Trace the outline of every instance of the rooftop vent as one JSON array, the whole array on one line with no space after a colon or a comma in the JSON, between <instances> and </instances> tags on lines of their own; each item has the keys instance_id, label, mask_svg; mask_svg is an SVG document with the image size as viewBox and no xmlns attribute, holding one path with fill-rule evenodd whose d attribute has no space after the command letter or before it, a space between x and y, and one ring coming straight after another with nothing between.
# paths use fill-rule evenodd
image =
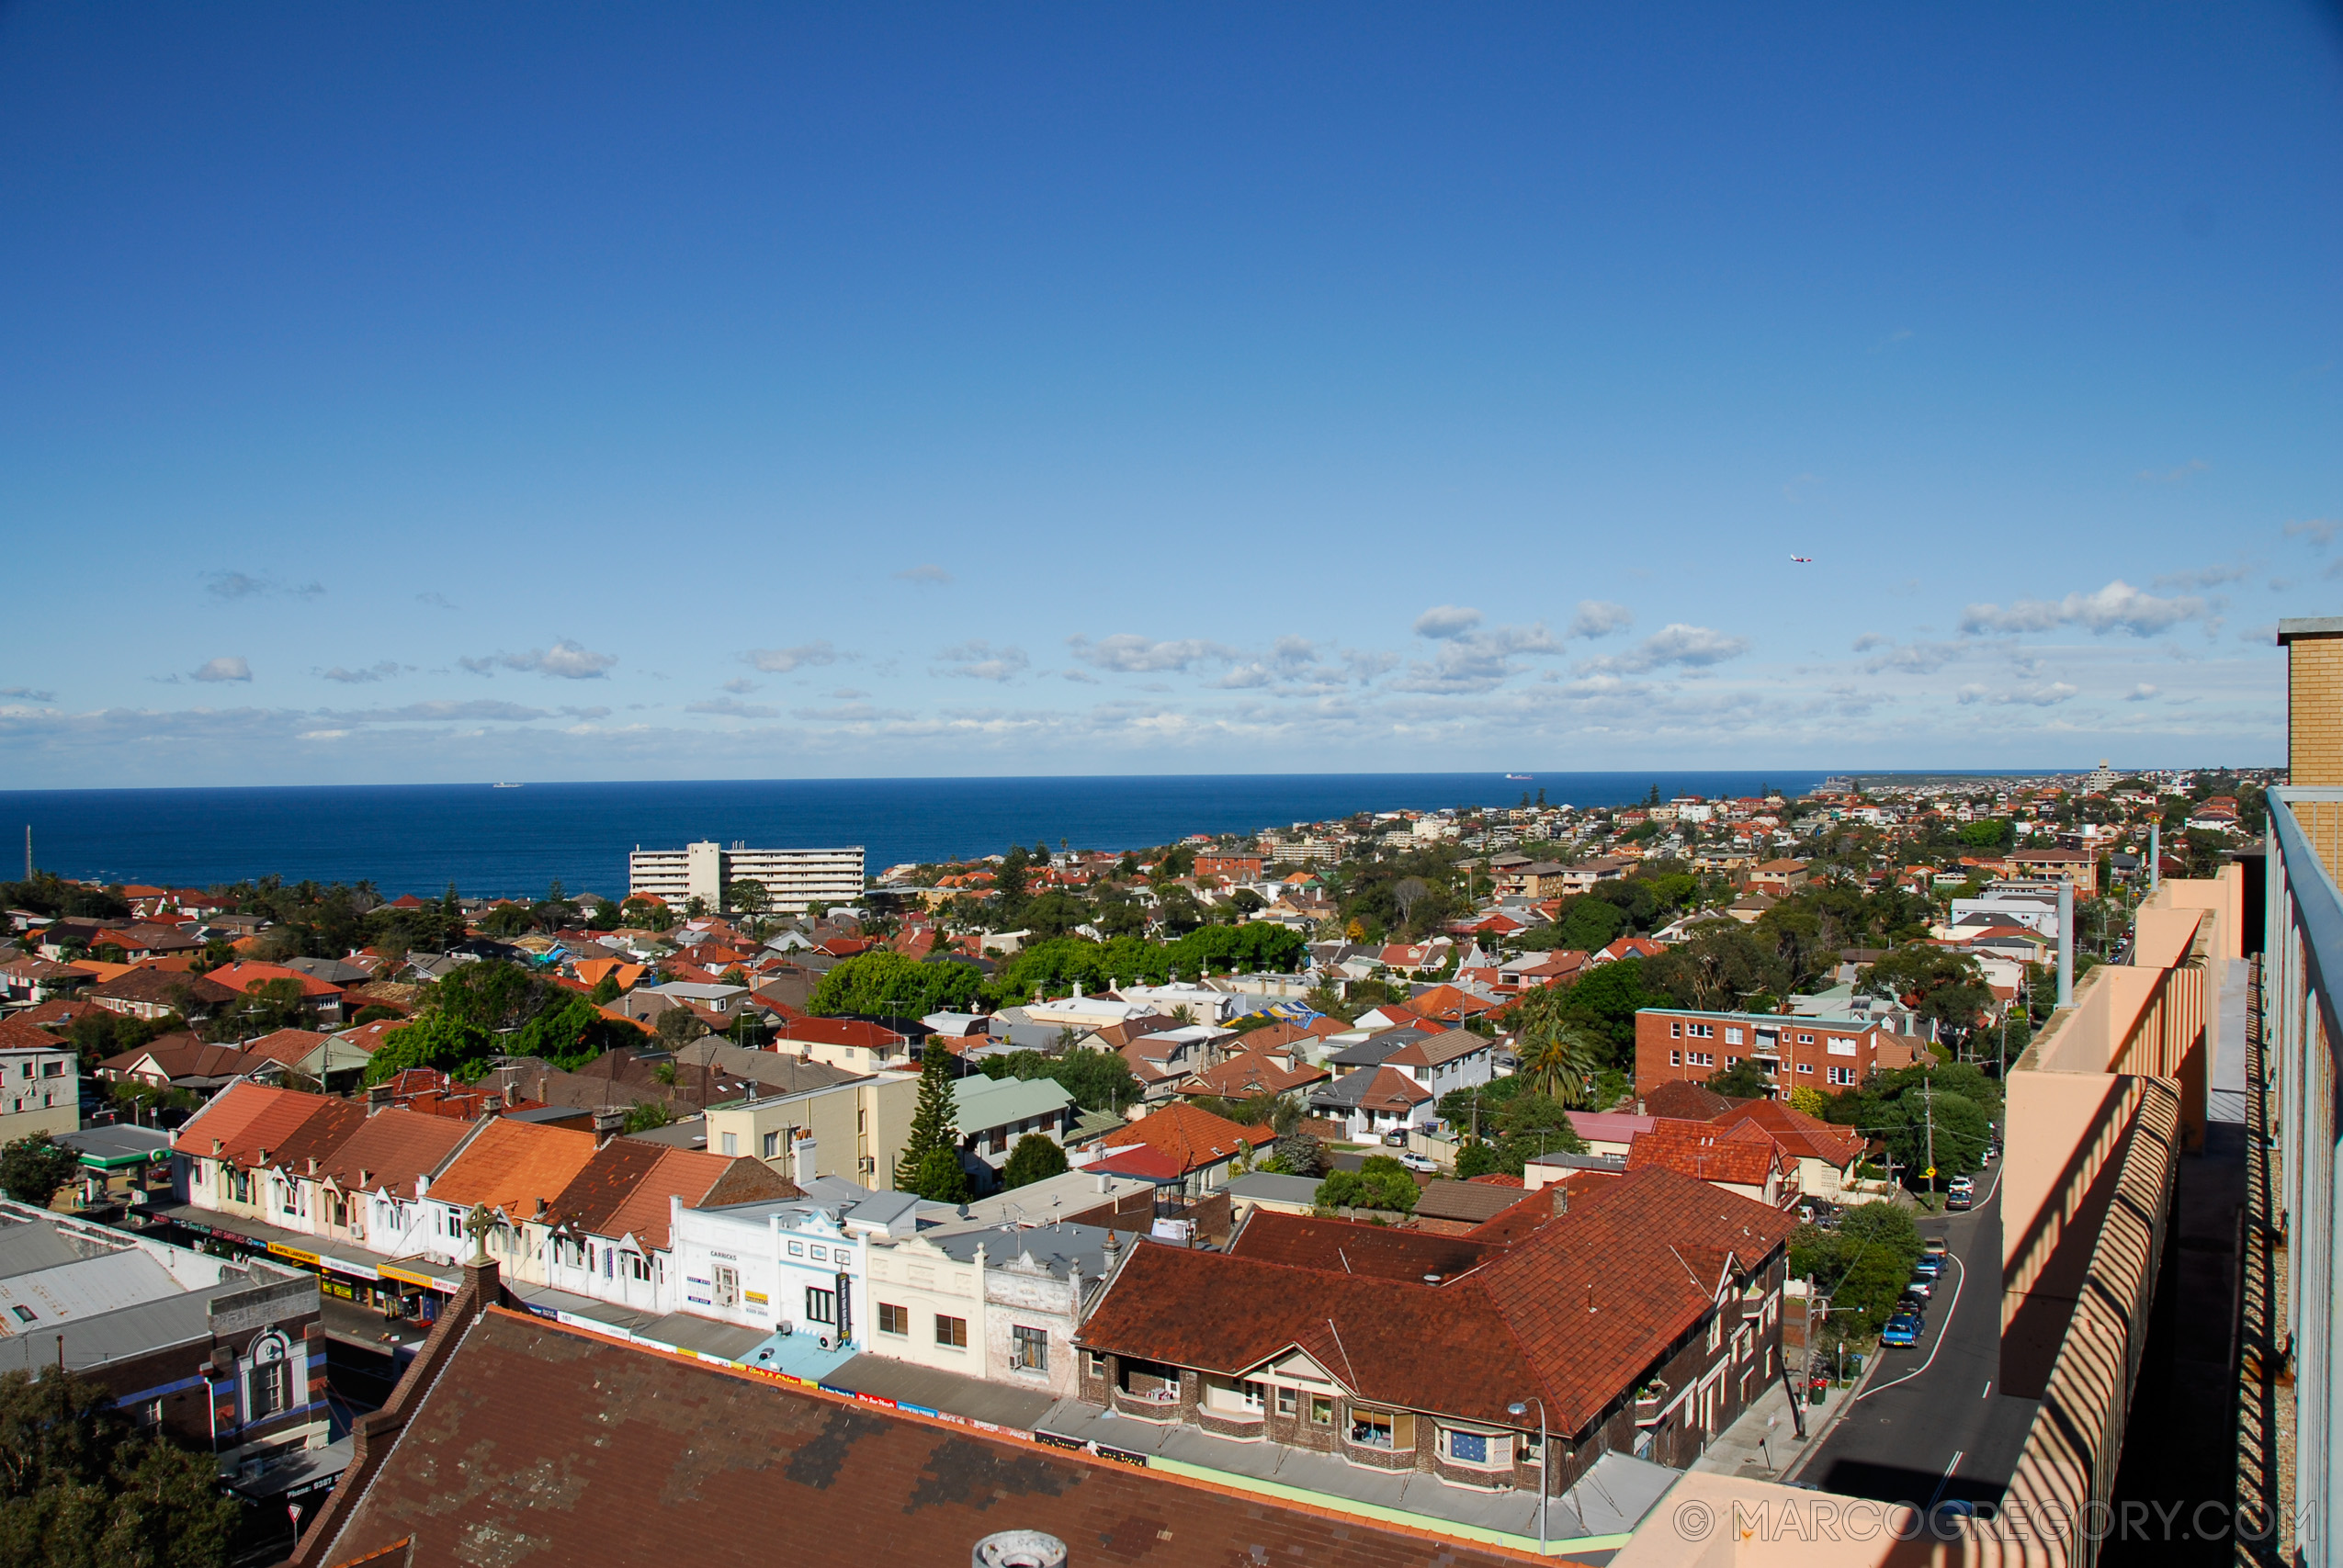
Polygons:
<instances>
[{"instance_id":1,"label":"rooftop vent","mask_svg":"<svg viewBox=\"0 0 2343 1568\"><path fill-rule=\"evenodd\" d=\"M1063 1541L1047 1533L1032 1530L1008 1530L983 1537L974 1546L971 1568L1064 1568L1068 1562L1068 1549Z\"/></svg>"}]
</instances>

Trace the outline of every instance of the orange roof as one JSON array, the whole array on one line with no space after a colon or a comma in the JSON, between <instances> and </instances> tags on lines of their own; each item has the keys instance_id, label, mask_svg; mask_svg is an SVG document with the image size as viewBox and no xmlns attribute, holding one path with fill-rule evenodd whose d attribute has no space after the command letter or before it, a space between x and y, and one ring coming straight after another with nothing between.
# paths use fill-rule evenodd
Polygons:
<instances>
[{"instance_id":1,"label":"orange roof","mask_svg":"<svg viewBox=\"0 0 2343 1568\"><path fill-rule=\"evenodd\" d=\"M1793 1156L1819 1159L1843 1168L1860 1156L1866 1146L1866 1140L1852 1129L1827 1122L1802 1112L1777 1100L1757 1100L1731 1108L1712 1119L1712 1124L1722 1127L1747 1123L1762 1129Z\"/></svg>"},{"instance_id":2,"label":"orange roof","mask_svg":"<svg viewBox=\"0 0 2343 1568\"><path fill-rule=\"evenodd\" d=\"M1110 1149L1144 1145L1177 1163L1182 1173L1217 1163L1239 1153L1274 1141L1275 1134L1267 1127L1245 1127L1187 1104L1174 1104L1107 1134L1103 1143Z\"/></svg>"},{"instance_id":3,"label":"orange roof","mask_svg":"<svg viewBox=\"0 0 2343 1568\"><path fill-rule=\"evenodd\" d=\"M321 1157L321 1177L331 1179L346 1190L388 1191L400 1197L413 1197L418 1178L428 1175L448 1157L475 1129L472 1123L393 1106L372 1113L332 1155Z\"/></svg>"},{"instance_id":4,"label":"orange roof","mask_svg":"<svg viewBox=\"0 0 2343 1568\"><path fill-rule=\"evenodd\" d=\"M209 971L206 977L238 992L249 991L253 986L266 981L290 980L298 983L304 997L339 997L343 988L297 970L266 963L240 962Z\"/></svg>"},{"instance_id":5,"label":"orange roof","mask_svg":"<svg viewBox=\"0 0 2343 1568\"><path fill-rule=\"evenodd\" d=\"M1776 1141L1761 1128L1743 1122L1725 1129L1711 1123L1658 1118L1652 1130L1637 1134L1630 1144L1626 1165L1630 1174L1657 1167L1705 1181L1761 1186L1785 1156Z\"/></svg>"},{"instance_id":6,"label":"orange roof","mask_svg":"<svg viewBox=\"0 0 2343 1568\"><path fill-rule=\"evenodd\" d=\"M597 1140L593 1133L501 1120L491 1120L430 1188L430 1199L465 1208L482 1203L513 1220L533 1218L540 1202L550 1204L594 1155Z\"/></svg>"},{"instance_id":7,"label":"orange roof","mask_svg":"<svg viewBox=\"0 0 2343 1568\"><path fill-rule=\"evenodd\" d=\"M245 1043L243 1048L247 1055L277 1062L289 1066L295 1065L331 1037L322 1032L289 1028L279 1030Z\"/></svg>"},{"instance_id":8,"label":"orange roof","mask_svg":"<svg viewBox=\"0 0 2343 1568\"><path fill-rule=\"evenodd\" d=\"M328 1106L352 1110L348 1102L242 1080L231 1085L181 1128L172 1145L175 1152L190 1156L228 1159L243 1165L257 1165L263 1148L275 1157L311 1118Z\"/></svg>"}]
</instances>

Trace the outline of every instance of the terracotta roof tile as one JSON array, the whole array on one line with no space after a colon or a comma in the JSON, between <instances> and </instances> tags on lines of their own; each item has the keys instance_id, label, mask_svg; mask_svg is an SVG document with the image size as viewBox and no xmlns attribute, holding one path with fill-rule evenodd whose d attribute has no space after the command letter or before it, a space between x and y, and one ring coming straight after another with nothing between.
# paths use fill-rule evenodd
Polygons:
<instances>
[{"instance_id":1,"label":"terracotta roof tile","mask_svg":"<svg viewBox=\"0 0 2343 1568\"><path fill-rule=\"evenodd\" d=\"M360 1173L365 1172L364 1190L414 1197L417 1179L427 1176L442 1165L474 1130L474 1123L392 1107L374 1112L329 1156L322 1156L320 1174L347 1190L360 1190Z\"/></svg>"},{"instance_id":2,"label":"terracotta roof tile","mask_svg":"<svg viewBox=\"0 0 2343 1568\"><path fill-rule=\"evenodd\" d=\"M1107 1135L1104 1141L1110 1150L1142 1144L1176 1163L1181 1173L1213 1165L1244 1151L1275 1140L1275 1134L1267 1127L1245 1127L1187 1104L1172 1104Z\"/></svg>"},{"instance_id":3,"label":"terracotta roof tile","mask_svg":"<svg viewBox=\"0 0 2343 1568\"><path fill-rule=\"evenodd\" d=\"M431 1186L430 1198L466 1209L482 1203L514 1220L535 1218L540 1200L549 1206L596 1153L593 1133L492 1119Z\"/></svg>"}]
</instances>

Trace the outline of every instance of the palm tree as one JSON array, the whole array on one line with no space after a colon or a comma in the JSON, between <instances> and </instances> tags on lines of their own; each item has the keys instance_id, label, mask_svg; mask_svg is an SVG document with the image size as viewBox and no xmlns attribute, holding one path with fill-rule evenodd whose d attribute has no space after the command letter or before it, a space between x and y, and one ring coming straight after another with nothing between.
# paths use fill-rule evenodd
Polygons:
<instances>
[{"instance_id":1,"label":"palm tree","mask_svg":"<svg viewBox=\"0 0 2343 1568\"><path fill-rule=\"evenodd\" d=\"M1565 1026L1542 1032L1521 1042L1522 1071L1528 1077L1534 1090L1571 1109L1590 1109L1594 1079L1606 1056L1602 1045L1583 1030Z\"/></svg>"}]
</instances>

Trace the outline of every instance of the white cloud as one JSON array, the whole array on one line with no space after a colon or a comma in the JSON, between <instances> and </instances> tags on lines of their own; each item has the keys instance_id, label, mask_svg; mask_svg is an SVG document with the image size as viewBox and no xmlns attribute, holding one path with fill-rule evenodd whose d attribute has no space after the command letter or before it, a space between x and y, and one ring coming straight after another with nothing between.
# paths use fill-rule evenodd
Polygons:
<instances>
[{"instance_id":1,"label":"white cloud","mask_svg":"<svg viewBox=\"0 0 2343 1568\"><path fill-rule=\"evenodd\" d=\"M224 570L206 574L208 592L218 598L231 602L280 593L306 599L323 595L326 591L322 584L314 581L298 586L288 586L272 578L255 576L240 571Z\"/></svg>"},{"instance_id":2,"label":"white cloud","mask_svg":"<svg viewBox=\"0 0 2343 1568\"><path fill-rule=\"evenodd\" d=\"M1975 683L1963 686L1956 694L1957 700L1963 705L1972 705L2053 706L2070 700L2078 694L2078 688L2061 682L2029 687L1994 687Z\"/></svg>"},{"instance_id":3,"label":"white cloud","mask_svg":"<svg viewBox=\"0 0 2343 1568\"><path fill-rule=\"evenodd\" d=\"M2122 699L2127 702L2145 702L2152 699L2158 694L2159 689L2156 684L2145 682L2139 682Z\"/></svg>"},{"instance_id":4,"label":"white cloud","mask_svg":"<svg viewBox=\"0 0 2343 1568\"><path fill-rule=\"evenodd\" d=\"M2315 547L2325 549L2338 531L2343 531L2343 520L2332 519L2309 519L2288 522L2282 531L2287 537L2308 537Z\"/></svg>"},{"instance_id":5,"label":"white cloud","mask_svg":"<svg viewBox=\"0 0 2343 1568\"><path fill-rule=\"evenodd\" d=\"M1633 614L1625 605L1609 602L1586 600L1579 602L1571 621L1564 635L1566 638L1598 638L1624 629L1632 623Z\"/></svg>"},{"instance_id":6,"label":"white cloud","mask_svg":"<svg viewBox=\"0 0 2343 1568\"><path fill-rule=\"evenodd\" d=\"M1024 671L1031 662L1023 649L1006 645L996 648L984 639L973 639L942 650L935 657L949 667L929 671L937 676L975 679L1006 682Z\"/></svg>"},{"instance_id":7,"label":"white cloud","mask_svg":"<svg viewBox=\"0 0 2343 1568\"><path fill-rule=\"evenodd\" d=\"M0 688L0 698L42 703L54 702L56 694L51 691L21 686Z\"/></svg>"},{"instance_id":8,"label":"white cloud","mask_svg":"<svg viewBox=\"0 0 2343 1568\"><path fill-rule=\"evenodd\" d=\"M2205 589L2240 581L2248 575L2251 569L2244 565L2231 564L2211 566L2159 575L2154 581L2153 586L2170 589Z\"/></svg>"},{"instance_id":9,"label":"white cloud","mask_svg":"<svg viewBox=\"0 0 2343 1568\"><path fill-rule=\"evenodd\" d=\"M2020 599L2006 607L1987 603L1969 604L1961 624L1962 632L1976 634L2041 633L2065 626L2079 627L2099 635L2116 630L2142 637L2153 636L2191 620L2203 618L2208 611L2204 600L2193 597L2161 598L2136 589L2118 579L2092 593L2072 592L2060 601Z\"/></svg>"},{"instance_id":10,"label":"white cloud","mask_svg":"<svg viewBox=\"0 0 2343 1568\"><path fill-rule=\"evenodd\" d=\"M1872 652L1873 657L1865 660L1863 667L1871 674L1890 671L1914 674L1930 674L1964 655L1968 645L1959 642L1930 642L1917 639L1908 644L1899 644L1891 637L1869 632L1858 637L1852 646L1855 652Z\"/></svg>"},{"instance_id":11,"label":"white cloud","mask_svg":"<svg viewBox=\"0 0 2343 1568\"><path fill-rule=\"evenodd\" d=\"M806 666L829 666L853 655L841 654L828 640L819 640L809 644L782 649L752 649L741 656L757 670L770 673L787 673Z\"/></svg>"},{"instance_id":12,"label":"white cloud","mask_svg":"<svg viewBox=\"0 0 2343 1568\"><path fill-rule=\"evenodd\" d=\"M617 656L595 652L567 638L557 641L549 649L533 649L522 654L504 653L478 658L459 658L458 663L470 672L489 676L498 668L572 680L601 678L617 660Z\"/></svg>"},{"instance_id":13,"label":"white cloud","mask_svg":"<svg viewBox=\"0 0 2343 1568\"><path fill-rule=\"evenodd\" d=\"M1749 638L1684 623L1672 623L1625 653L1586 661L1578 666L1579 673L1641 673L1670 667L1705 669L1737 657L1749 650Z\"/></svg>"},{"instance_id":14,"label":"white cloud","mask_svg":"<svg viewBox=\"0 0 2343 1568\"><path fill-rule=\"evenodd\" d=\"M323 678L345 684L371 683L393 677L401 672L402 667L393 660L382 660L372 666L353 670L336 666L319 672Z\"/></svg>"},{"instance_id":15,"label":"white cloud","mask_svg":"<svg viewBox=\"0 0 2343 1568\"><path fill-rule=\"evenodd\" d=\"M920 584L943 585L951 583L954 580L953 575L938 565L931 564L919 564L892 573L895 579Z\"/></svg>"},{"instance_id":16,"label":"white cloud","mask_svg":"<svg viewBox=\"0 0 2343 1568\"><path fill-rule=\"evenodd\" d=\"M744 677L736 677L724 682L721 689L735 695L743 695L762 689L762 683Z\"/></svg>"},{"instance_id":17,"label":"white cloud","mask_svg":"<svg viewBox=\"0 0 2343 1568\"><path fill-rule=\"evenodd\" d=\"M189 674L192 680L208 682L250 682L253 677L248 662L242 657L218 657L210 660Z\"/></svg>"},{"instance_id":18,"label":"white cloud","mask_svg":"<svg viewBox=\"0 0 2343 1568\"><path fill-rule=\"evenodd\" d=\"M691 713L757 719L768 719L779 716L779 710L768 705L744 704L734 698L729 697L688 704L685 711Z\"/></svg>"},{"instance_id":19,"label":"white cloud","mask_svg":"<svg viewBox=\"0 0 2343 1568\"><path fill-rule=\"evenodd\" d=\"M1151 639L1127 633L1113 635L1093 642L1081 635L1067 639L1074 659L1098 669L1125 673L1141 673L1171 671L1184 671L1198 662L1230 661L1241 657L1235 649L1199 639Z\"/></svg>"},{"instance_id":20,"label":"white cloud","mask_svg":"<svg viewBox=\"0 0 2343 1568\"><path fill-rule=\"evenodd\" d=\"M1478 609L1452 605L1441 605L1426 611L1413 624L1415 635L1435 640L1453 638L1478 626L1484 617Z\"/></svg>"}]
</instances>

